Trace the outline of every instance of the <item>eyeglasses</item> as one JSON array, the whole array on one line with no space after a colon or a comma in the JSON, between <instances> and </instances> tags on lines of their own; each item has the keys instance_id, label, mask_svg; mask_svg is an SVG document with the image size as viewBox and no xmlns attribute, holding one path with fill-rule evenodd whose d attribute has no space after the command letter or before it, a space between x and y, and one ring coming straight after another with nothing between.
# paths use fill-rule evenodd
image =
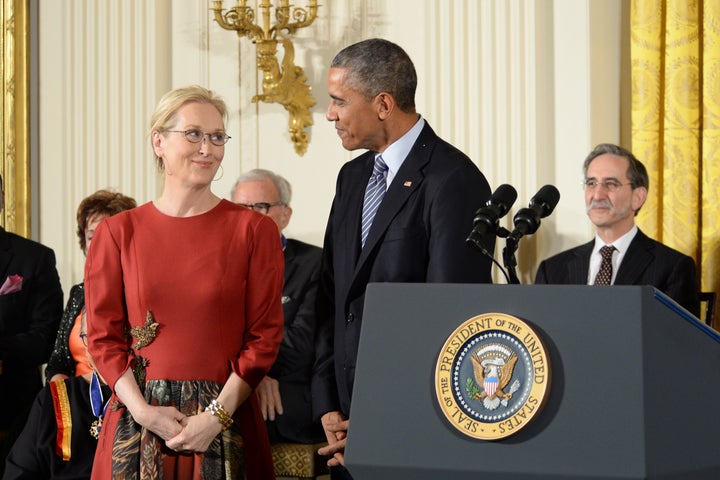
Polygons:
<instances>
[{"instance_id":1,"label":"eyeglasses","mask_svg":"<svg viewBox=\"0 0 720 480\"><path fill-rule=\"evenodd\" d=\"M192 143L200 143L205 139L206 135L211 143L216 146L222 146L226 144L231 137L224 133L219 132L209 133L205 133L195 129L183 130L185 131L175 130L166 130L166 132L175 133L182 133L187 140Z\"/></svg>"},{"instance_id":2,"label":"eyeglasses","mask_svg":"<svg viewBox=\"0 0 720 480\"><path fill-rule=\"evenodd\" d=\"M236 203L239 205L251 209L255 211L263 214L267 214L271 207L284 205L284 203L280 201L271 203L264 202L260 202L252 204Z\"/></svg>"},{"instance_id":3,"label":"eyeglasses","mask_svg":"<svg viewBox=\"0 0 720 480\"><path fill-rule=\"evenodd\" d=\"M609 192L615 192L620 188L626 185L633 185L632 182L625 183L621 183L615 180L608 180L601 182L593 179L589 179L582 182L583 188L586 190L594 190L601 186Z\"/></svg>"},{"instance_id":4,"label":"eyeglasses","mask_svg":"<svg viewBox=\"0 0 720 480\"><path fill-rule=\"evenodd\" d=\"M81 340L85 347L89 346L88 345L88 337L87 333L80 333L79 336L81 339Z\"/></svg>"}]
</instances>

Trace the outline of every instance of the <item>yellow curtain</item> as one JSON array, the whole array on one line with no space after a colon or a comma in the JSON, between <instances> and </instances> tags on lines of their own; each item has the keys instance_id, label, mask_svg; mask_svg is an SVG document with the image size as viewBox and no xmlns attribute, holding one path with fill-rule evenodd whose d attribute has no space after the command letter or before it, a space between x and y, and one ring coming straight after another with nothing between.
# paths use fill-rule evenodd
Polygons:
<instances>
[{"instance_id":1,"label":"yellow curtain","mask_svg":"<svg viewBox=\"0 0 720 480\"><path fill-rule=\"evenodd\" d=\"M700 275L701 290L718 292L720 288L720 120L720 0L633 0L631 6L632 150L647 167L650 177L650 190L647 202L638 216L638 224L648 235L695 258Z\"/></svg>"}]
</instances>

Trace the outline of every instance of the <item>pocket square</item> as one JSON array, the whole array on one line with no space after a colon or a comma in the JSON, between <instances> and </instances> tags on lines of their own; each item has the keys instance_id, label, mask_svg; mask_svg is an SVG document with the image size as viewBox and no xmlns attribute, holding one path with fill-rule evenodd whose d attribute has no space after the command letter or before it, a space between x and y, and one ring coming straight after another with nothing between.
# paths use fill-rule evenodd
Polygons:
<instances>
[{"instance_id":1,"label":"pocket square","mask_svg":"<svg viewBox=\"0 0 720 480\"><path fill-rule=\"evenodd\" d=\"M8 294L20 291L22 288L23 277L17 274L8 276L3 284L0 288L0 295Z\"/></svg>"}]
</instances>

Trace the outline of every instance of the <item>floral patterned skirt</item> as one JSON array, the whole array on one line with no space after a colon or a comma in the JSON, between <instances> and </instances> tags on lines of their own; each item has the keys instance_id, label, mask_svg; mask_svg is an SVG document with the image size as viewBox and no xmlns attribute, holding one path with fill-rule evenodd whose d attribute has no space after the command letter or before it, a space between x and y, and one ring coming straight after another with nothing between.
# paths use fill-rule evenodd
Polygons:
<instances>
[{"instance_id":1,"label":"floral patterned skirt","mask_svg":"<svg viewBox=\"0 0 720 480\"><path fill-rule=\"evenodd\" d=\"M215 438L204 454L186 454L178 453L166 447L164 440L135 422L128 410L124 408L115 432L112 450L112 476L116 479L158 480L163 479L243 479L245 470L245 457L243 447L243 441L236 423ZM188 416L200 413L203 406L207 405L218 396L222 386L216 382L204 381L187 381L151 380L144 385L145 398L149 405L162 406L172 406Z\"/></svg>"}]
</instances>

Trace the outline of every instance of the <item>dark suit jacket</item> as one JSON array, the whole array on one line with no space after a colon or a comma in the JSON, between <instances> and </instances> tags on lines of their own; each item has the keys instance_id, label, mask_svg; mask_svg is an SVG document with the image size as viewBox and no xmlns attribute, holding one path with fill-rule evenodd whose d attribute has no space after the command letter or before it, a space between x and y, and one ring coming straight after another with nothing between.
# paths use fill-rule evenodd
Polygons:
<instances>
[{"instance_id":1,"label":"dark suit jacket","mask_svg":"<svg viewBox=\"0 0 720 480\"><path fill-rule=\"evenodd\" d=\"M21 291L0 296L0 359L2 363L2 372L0 376L0 429L14 429L21 428L35 396L42 386L39 367L47 361L54 341L62 311L63 294L55 264L55 257L52 250L40 244L0 229L0 286L10 275L19 275L23 278ZM4 447L0 445L0 453Z\"/></svg>"},{"instance_id":2,"label":"dark suit jacket","mask_svg":"<svg viewBox=\"0 0 720 480\"><path fill-rule=\"evenodd\" d=\"M696 316L699 315L698 287L696 269L693 259L646 236L642 231L638 230L623 259L616 276L614 285L651 285L663 292ZM560 253L542 262L537 270L535 284L587 284L589 271L590 258L594 245L594 240L588 243Z\"/></svg>"},{"instance_id":3,"label":"dark suit jacket","mask_svg":"<svg viewBox=\"0 0 720 480\"><path fill-rule=\"evenodd\" d=\"M283 415L276 416L276 421L267 421L268 430L272 443L285 442L313 443L322 441L325 437L320 424L313 419L311 397L311 384L313 364L315 357L315 347L314 342L317 324L315 305L319 280L322 249L318 247L292 239L287 239L284 251L285 267L282 301L284 316L284 333L277 359L267 375L278 380L283 406Z\"/></svg>"},{"instance_id":4,"label":"dark suit jacket","mask_svg":"<svg viewBox=\"0 0 720 480\"><path fill-rule=\"evenodd\" d=\"M427 123L390 185L378 210L364 247L360 249L360 225L364 192L374 164L374 152L367 152L344 165L339 174L324 242L322 275L318 301L319 326L317 344L317 357L313 382L313 406L316 417L336 409L349 416L358 344L362 322L366 285L371 282L410 282L491 283L491 260L465 245L465 240L472 228L473 212L491 197L490 187L482 174L466 155L438 137ZM487 251L493 252L495 237L485 238Z\"/></svg>"},{"instance_id":5,"label":"dark suit jacket","mask_svg":"<svg viewBox=\"0 0 720 480\"><path fill-rule=\"evenodd\" d=\"M31 413L25 426L8 456L4 480L51 479L90 479L94 456L98 441L90 435L90 427L96 419L92 412L88 382L82 377L74 376L59 382L65 385L67 397L54 396L50 385L46 385L38 394L33 403ZM58 451L58 423L55 410L61 406L67 409L72 429L64 431L70 436L69 450L70 458L65 461ZM110 388L102 385L104 400L110 399Z\"/></svg>"}]
</instances>

